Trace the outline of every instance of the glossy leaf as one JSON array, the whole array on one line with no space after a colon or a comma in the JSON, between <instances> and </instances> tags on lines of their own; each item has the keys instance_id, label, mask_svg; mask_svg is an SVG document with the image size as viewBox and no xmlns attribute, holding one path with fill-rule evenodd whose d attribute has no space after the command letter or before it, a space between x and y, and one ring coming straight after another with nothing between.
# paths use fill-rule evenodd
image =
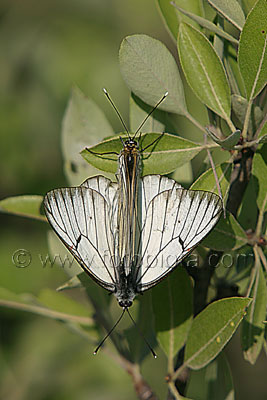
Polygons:
<instances>
[{"instance_id":1,"label":"glossy leaf","mask_svg":"<svg viewBox=\"0 0 267 400\"><path fill-rule=\"evenodd\" d=\"M261 138L267 135L267 121L265 121L260 130L258 137L259 140L261 140Z\"/></svg>"},{"instance_id":2,"label":"glossy leaf","mask_svg":"<svg viewBox=\"0 0 267 400\"><path fill-rule=\"evenodd\" d=\"M258 141L259 144L267 143L267 134L265 135L260 137Z\"/></svg>"},{"instance_id":3,"label":"glossy leaf","mask_svg":"<svg viewBox=\"0 0 267 400\"><path fill-rule=\"evenodd\" d=\"M136 96L132 93L130 100L129 114L130 126L130 132L136 132L141 124L145 119L151 110L151 106L149 106ZM141 132L158 132L160 133L168 131L166 128L167 122L167 113L160 110L155 110L142 127Z\"/></svg>"},{"instance_id":4,"label":"glossy leaf","mask_svg":"<svg viewBox=\"0 0 267 400\"><path fill-rule=\"evenodd\" d=\"M187 366L193 369L199 369L205 366L217 356L231 338L244 316L247 307L250 303L252 299L244 298L234 297L219 300L212 303L205 308L193 321L186 344L184 361Z\"/></svg>"},{"instance_id":5,"label":"glossy leaf","mask_svg":"<svg viewBox=\"0 0 267 400\"><path fill-rule=\"evenodd\" d=\"M252 170L252 179L254 190L256 195L258 208L261 209L264 203L267 210L267 204L266 200L267 194L266 186L267 168L267 144L262 144L258 149L255 154L253 159Z\"/></svg>"},{"instance_id":6,"label":"glossy leaf","mask_svg":"<svg viewBox=\"0 0 267 400\"><path fill-rule=\"evenodd\" d=\"M259 0L251 11L247 18L246 22L241 34L238 57L238 61L240 69L246 89L248 99L254 99L266 84L267 68L267 53L266 49L267 45L267 11L266 0Z\"/></svg>"},{"instance_id":7,"label":"glossy leaf","mask_svg":"<svg viewBox=\"0 0 267 400\"><path fill-rule=\"evenodd\" d=\"M187 396L193 399L204 400L210 399L223 400L234 400L234 389L232 376L229 364L226 357L224 353L222 352L212 362L205 367L200 370L191 371L189 381L186 392Z\"/></svg>"},{"instance_id":8,"label":"glossy leaf","mask_svg":"<svg viewBox=\"0 0 267 400\"><path fill-rule=\"evenodd\" d=\"M241 131L239 130L236 131L231 134L226 138L222 140L222 139L217 138L207 127L206 130L208 134L212 139L215 142L220 145L223 149L228 150L232 150L239 141L241 136Z\"/></svg>"},{"instance_id":9,"label":"glossy leaf","mask_svg":"<svg viewBox=\"0 0 267 400\"><path fill-rule=\"evenodd\" d=\"M248 14L257 1L258 0L242 0L242 3L243 9L245 13L245 15L249 15Z\"/></svg>"},{"instance_id":10,"label":"glossy leaf","mask_svg":"<svg viewBox=\"0 0 267 400\"><path fill-rule=\"evenodd\" d=\"M119 55L121 71L124 79L129 88L140 98L149 105L154 106L167 91L169 93L165 100L160 104L159 109L166 111L183 115L187 115L187 109L185 101L183 86L177 65L172 55L166 47L161 42L146 35L133 35L125 38L121 45Z\"/></svg>"},{"instance_id":11,"label":"glossy leaf","mask_svg":"<svg viewBox=\"0 0 267 400\"><path fill-rule=\"evenodd\" d=\"M201 0L186 0L188 1L180 0L174 0L170 2L170 3L175 11L176 11L178 19L178 23L184 22L189 23L199 29L199 25L197 21L192 21L192 20L186 13L182 13L181 10L182 9L191 14L196 16L200 16L203 17L204 15L204 11L203 4ZM177 40L177 34L175 39Z\"/></svg>"},{"instance_id":12,"label":"glossy leaf","mask_svg":"<svg viewBox=\"0 0 267 400\"><path fill-rule=\"evenodd\" d=\"M262 348L264 337L265 326L263 322L266 320L267 289L265 276L262 268L260 262L257 263L259 264L254 267L257 268L257 272L255 278L251 291L249 295L253 300L248 308L247 313L242 323L242 332L241 336L242 340L242 345L244 356L244 358L252 364L256 364L255 363L258 357Z\"/></svg>"},{"instance_id":13,"label":"glossy leaf","mask_svg":"<svg viewBox=\"0 0 267 400\"><path fill-rule=\"evenodd\" d=\"M103 138L113 134L114 133L104 114L93 101L88 98L76 87L74 87L67 107L63 121L62 138L62 148L64 163L64 170L70 184L73 185L79 185L89 176L100 174L99 171L85 162L79 153L84 147L93 145Z\"/></svg>"},{"instance_id":14,"label":"glossy leaf","mask_svg":"<svg viewBox=\"0 0 267 400\"><path fill-rule=\"evenodd\" d=\"M189 277L185 269L180 266L168 277L160 284L153 289L152 293L153 307L155 319L155 328L158 341L169 359L174 359L173 358L185 343L192 320L193 305L192 294L192 285Z\"/></svg>"},{"instance_id":15,"label":"glossy leaf","mask_svg":"<svg viewBox=\"0 0 267 400\"><path fill-rule=\"evenodd\" d=\"M113 296L110 296L108 292L101 287L95 282L86 273L82 273L77 275L77 276L80 281L82 285L86 290L87 295L90 300L96 309L98 309L106 315L110 316L109 307L111 301Z\"/></svg>"},{"instance_id":16,"label":"glossy leaf","mask_svg":"<svg viewBox=\"0 0 267 400\"><path fill-rule=\"evenodd\" d=\"M151 316L153 315L151 300L151 292L146 292L143 296L139 297L133 306L134 309L137 305L138 310L137 317L135 317L135 321L139 329L145 337L151 347L155 350L156 344L157 345ZM136 332L136 326L131 324L129 328L123 332L127 339L129 346L130 352L133 362L141 364L147 355L151 357L151 352L149 348L145 342L143 337ZM133 311L134 311L131 306L131 315ZM152 321L148 324L148 320Z\"/></svg>"},{"instance_id":17,"label":"glossy leaf","mask_svg":"<svg viewBox=\"0 0 267 400\"><path fill-rule=\"evenodd\" d=\"M175 10L173 6L171 4L169 0L157 0L156 3L157 5L163 20L166 26L175 42L176 42L177 37L178 33L179 22L178 21L178 14Z\"/></svg>"},{"instance_id":18,"label":"glossy leaf","mask_svg":"<svg viewBox=\"0 0 267 400\"><path fill-rule=\"evenodd\" d=\"M231 46L228 46L227 49L226 57L224 57L224 64L227 74L229 82L229 84L231 88L231 93L234 94L241 95L242 97L246 97L246 91L242 76L240 72L239 66L237 60L236 50Z\"/></svg>"},{"instance_id":19,"label":"glossy leaf","mask_svg":"<svg viewBox=\"0 0 267 400\"><path fill-rule=\"evenodd\" d=\"M59 292L62 291L77 288L81 288L83 287L80 281L77 276L76 274L75 276L71 278L64 283L59 286L56 290ZM85 275L85 272L81 272L84 273Z\"/></svg>"},{"instance_id":20,"label":"glossy leaf","mask_svg":"<svg viewBox=\"0 0 267 400\"><path fill-rule=\"evenodd\" d=\"M38 296L38 300L41 304L50 309L53 310L68 314L71 314L79 316L89 316L89 309L80 303L63 294L47 288L42 290Z\"/></svg>"},{"instance_id":21,"label":"glossy leaf","mask_svg":"<svg viewBox=\"0 0 267 400\"><path fill-rule=\"evenodd\" d=\"M17 215L41 220L46 221L46 218L41 211L41 209L43 198L42 196L34 195L23 195L21 196L17 196L6 198L0 201L0 212L3 212Z\"/></svg>"},{"instance_id":22,"label":"glossy leaf","mask_svg":"<svg viewBox=\"0 0 267 400\"><path fill-rule=\"evenodd\" d=\"M51 304L52 308L41 305L39 301L35 296L27 294L22 294L18 295L11 292L4 288L0 288L0 307L6 307L17 310L32 313L46 317L70 323L77 323L90 326L92 325L92 319L88 317L88 310L78 303L78 306L80 315L75 314L71 314L70 312L61 311L53 309L55 305Z\"/></svg>"},{"instance_id":23,"label":"glossy leaf","mask_svg":"<svg viewBox=\"0 0 267 400\"><path fill-rule=\"evenodd\" d=\"M219 251L231 250L235 250L247 244L248 240L246 233L232 214L226 211L226 218L221 217L217 225L213 229L211 233L202 241L202 245Z\"/></svg>"},{"instance_id":24,"label":"glossy leaf","mask_svg":"<svg viewBox=\"0 0 267 400\"><path fill-rule=\"evenodd\" d=\"M183 186L186 187L193 181L193 172L191 163L190 161L175 169L176 170L172 173L171 178L175 180Z\"/></svg>"},{"instance_id":25,"label":"glossy leaf","mask_svg":"<svg viewBox=\"0 0 267 400\"><path fill-rule=\"evenodd\" d=\"M248 105L248 101L244 98L241 96L237 95L233 95L231 96L232 102L232 109L235 115L239 121L241 125L240 124L240 128L242 128L244 124L246 112ZM260 107L256 106L252 106L252 109L248 128L250 132L254 132L256 127L257 127L262 119L263 115L263 113Z\"/></svg>"},{"instance_id":26,"label":"glossy leaf","mask_svg":"<svg viewBox=\"0 0 267 400\"><path fill-rule=\"evenodd\" d=\"M219 195L218 190L215 179L213 170L211 168L206 171L191 185L190 189L195 190L206 190L215 193ZM215 169L219 182L223 199L225 199L229 189L232 169L232 163L224 163L223 164L217 165Z\"/></svg>"},{"instance_id":27,"label":"glossy leaf","mask_svg":"<svg viewBox=\"0 0 267 400\"><path fill-rule=\"evenodd\" d=\"M140 149L144 148L153 142L155 143L142 153L142 171L143 175L152 174L164 174L172 172L179 166L190 160L204 148L204 147L177 136L165 133L164 135L158 133L142 134L139 144ZM90 152L85 149L81 153L85 160L97 168L107 171L115 173L118 167L117 164L118 156L123 147L119 136L115 137L109 138L95 146L90 147ZM126 138L125 134L121 134L121 138ZM113 152L116 154L105 154L109 152Z\"/></svg>"},{"instance_id":28,"label":"glossy leaf","mask_svg":"<svg viewBox=\"0 0 267 400\"><path fill-rule=\"evenodd\" d=\"M216 25L210 21L198 15L192 13L183 8L177 7L178 10L183 14L187 16L193 21L197 22L197 24L204 28L205 28L219 36L235 44L238 44L238 40L237 40L232 36Z\"/></svg>"},{"instance_id":29,"label":"glossy leaf","mask_svg":"<svg viewBox=\"0 0 267 400\"><path fill-rule=\"evenodd\" d=\"M47 234L48 245L51 264L54 263L58 264L64 271L68 276L73 277L83 272L83 270L75 259L52 230L49 230ZM44 259L43 263L47 261Z\"/></svg>"},{"instance_id":30,"label":"glossy leaf","mask_svg":"<svg viewBox=\"0 0 267 400\"><path fill-rule=\"evenodd\" d=\"M237 28L241 31L243 27L245 22L245 17L242 9L240 5L237 0L208 0L208 3L221 15L230 22Z\"/></svg>"},{"instance_id":31,"label":"glossy leaf","mask_svg":"<svg viewBox=\"0 0 267 400\"><path fill-rule=\"evenodd\" d=\"M211 44L203 34L191 26L186 24L182 23L179 30L178 45L179 56L184 73L189 84L196 95L205 105L221 116L226 119L230 116L230 90L224 69L222 63Z\"/></svg>"}]
</instances>

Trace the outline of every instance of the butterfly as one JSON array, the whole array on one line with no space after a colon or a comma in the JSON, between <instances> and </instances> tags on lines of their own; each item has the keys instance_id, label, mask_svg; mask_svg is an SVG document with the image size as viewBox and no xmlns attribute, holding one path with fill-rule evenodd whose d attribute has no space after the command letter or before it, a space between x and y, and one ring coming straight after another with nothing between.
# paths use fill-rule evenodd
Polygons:
<instances>
[{"instance_id":1,"label":"butterfly","mask_svg":"<svg viewBox=\"0 0 267 400\"><path fill-rule=\"evenodd\" d=\"M148 175L141 178L141 153L136 136L128 133L128 137L125 141L121 139L123 147L118 157L118 168L116 183L101 175L86 179L80 186L52 190L45 195L44 202L45 214L52 228L86 273L101 286L116 296L119 306L128 311L135 297L156 285L170 273L199 243L212 229L219 219L222 209L222 202L219 196L211 192L187 190L172 179L159 175Z\"/></svg>"}]
</instances>

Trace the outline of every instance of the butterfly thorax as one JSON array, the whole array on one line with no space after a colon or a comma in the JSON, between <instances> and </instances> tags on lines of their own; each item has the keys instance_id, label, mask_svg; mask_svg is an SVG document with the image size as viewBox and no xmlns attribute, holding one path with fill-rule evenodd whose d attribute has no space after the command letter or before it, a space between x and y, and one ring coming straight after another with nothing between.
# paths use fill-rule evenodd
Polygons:
<instances>
[{"instance_id":1,"label":"butterfly thorax","mask_svg":"<svg viewBox=\"0 0 267 400\"><path fill-rule=\"evenodd\" d=\"M130 138L124 142L124 147L119 156L119 164L117 178L119 186L119 198L118 205L119 203L118 216L118 236L119 240L117 252L118 252L118 258L124 262L124 268L127 275L130 273L131 263L135 256L136 241L138 240L137 235L136 224L138 209L137 201L140 172L140 153L138 147L138 143L134 140Z\"/></svg>"}]
</instances>

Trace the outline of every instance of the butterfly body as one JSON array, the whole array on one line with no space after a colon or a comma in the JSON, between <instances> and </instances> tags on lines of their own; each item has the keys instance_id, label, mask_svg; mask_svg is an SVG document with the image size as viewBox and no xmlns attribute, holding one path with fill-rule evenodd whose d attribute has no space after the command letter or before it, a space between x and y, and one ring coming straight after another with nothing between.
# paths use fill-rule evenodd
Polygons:
<instances>
[{"instance_id":1,"label":"butterfly body","mask_svg":"<svg viewBox=\"0 0 267 400\"><path fill-rule=\"evenodd\" d=\"M118 171L116 175L118 186L118 212L117 216L118 236L118 244L115 251L118 255L118 260L123 260L123 264L126 276L130 274L132 268L131 263L135 256L137 235L136 229L138 209L138 196L140 172L140 153L138 149L138 143L129 137L130 138L123 143L123 149L118 158Z\"/></svg>"},{"instance_id":2,"label":"butterfly body","mask_svg":"<svg viewBox=\"0 0 267 400\"><path fill-rule=\"evenodd\" d=\"M44 201L45 213L53 229L82 267L97 283L114 294L120 306L126 309L130 307L136 295L154 286L175 268L209 232L218 220L222 210L222 201L216 194L202 191L192 191L184 189L172 179L158 175L150 175L140 178L140 162L141 158L137 143L130 139L124 142L124 147L118 158L117 183L102 176L90 177L80 187L57 189L53 190L46 195Z\"/></svg>"}]
</instances>

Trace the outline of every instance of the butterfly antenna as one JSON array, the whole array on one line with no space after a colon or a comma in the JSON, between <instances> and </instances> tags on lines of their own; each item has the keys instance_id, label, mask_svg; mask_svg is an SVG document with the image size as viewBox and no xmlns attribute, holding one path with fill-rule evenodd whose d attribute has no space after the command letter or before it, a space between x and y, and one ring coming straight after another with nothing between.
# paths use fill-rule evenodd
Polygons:
<instances>
[{"instance_id":1,"label":"butterfly antenna","mask_svg":"<svg viewBox=\"0 0 267 400\"><path fill-rule=\"evenodd\" d=\"M121 315L117 321L111 329L102 340L95 350L93 354L96 355L98 351L102 346L106 340L111 334L116 327L118 325L122 318L124 314L126 309L123 309L122 313L121 314Z\"/></svg>"},{"instance_id":2,"label":"butterfly antenna","mask_svg":"<svg viewBox=\"0 0 267 400\"><path fill-rule=\"evenodd\" d=\"M103 88L103 91L106 96L110 102L112 106L117 114L124 128L128 134L129 136L129 131L122 117L114 103L109 94L105 88Z\"/></svg>"},{"instance_id":3,"label":"butterfly antenna","mask_svg":"<svg viewBox=\"0 0 267 400\"><path fill-rule=\"evenodd\" d=\"M140 335L143 339L151 352L154 358L157 358L157 355L152 348L146 339L142 332L139 328L138 326L131 315L128 309L129 308L124 309L126 310L130 318L134 325L137 329Z\"/></svg>"},{"instance_id":4,"label":"butterfly antenna","mask_svg":"<svg viewBox=\"0 0 267 400\"><path fill-rule=\"evenodd\" d=\"M133 139L135 138L137 134L141 129L152 113L157 109L160 104L164 101L168 94L168 90L158 102L147 115L136 131L134 135Z\"/></svg>"}]
</instances>

